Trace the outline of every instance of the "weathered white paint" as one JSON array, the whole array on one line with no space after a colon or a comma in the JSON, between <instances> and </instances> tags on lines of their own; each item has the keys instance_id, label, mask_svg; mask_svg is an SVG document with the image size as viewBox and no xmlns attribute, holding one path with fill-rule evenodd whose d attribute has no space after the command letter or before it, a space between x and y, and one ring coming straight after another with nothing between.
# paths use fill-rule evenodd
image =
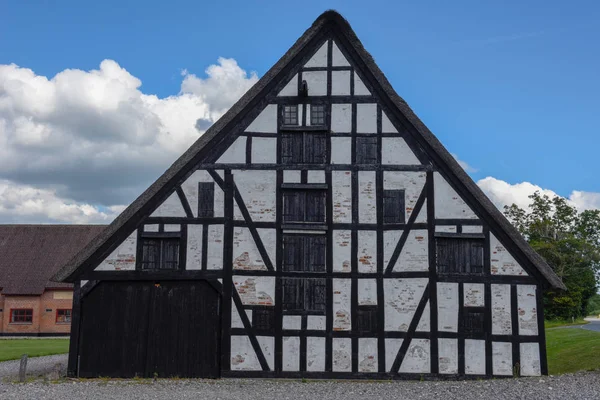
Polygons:
<instances>
[{"instance_id":1,"label":"weathered white paint","mask_svg":"<svg viewBox=\"0 0 600 400\"><path fill-rule=\"evenodd\" d=\"M485 285L476 283L464 283L463 286L464 299L464 303L463 303L465 307L484 307L485 305L484 297L485 293Z\"/></svg>"},{"instance_id":2,"label":"weathered white paint","mask_svg":"<svg viewBox=\"0 0 600 400\"><path fill-rule=\"evenodd\" d=\"M382 111L382 133L396 133L398 132L394 125L393 125L388 117L384 111Z\"/></svg>"},{"instance_id":3,"label":"weathered white paint","mask_svg":"<svg viewBox=\"0 0 600 400\"><path fill-rule=\"evenodd\" d=\"M331 104L331 133L350 133L352 125L352 108L350 104Z\"/></svg>"},{"instance_id":4,"label":"weathered white paint","mask_svg":"<svg viewBox=\"0 0 600 400\"><path fill-rule=\"evenodd\" d=\"M528 275L517 262L502 243L490 232L491 267L491 274L506 275Z\"/></svg>"},{"instance_id":5,"label":"weathered white paint","mask_svg":"<svg viewBox=\"0 0 600 400\"><path fill-rule=\"evenodd\" d=\"M301 328L301 324L302 318L301 316L291 315L284 315L283 318L283 329L294 330L300 330Z\"/></svg>"},{"instance_id":6,"label":"weathered white paint","mask_svg":"<svg viewBox=\"0 0 600 400\"><path fill-rule=\"evenodd\" d=\"M298 74L295 74L293 77L286 85L278 94L278 96L298 96Z\"/></svg>"},{"instance_id":7,"label":"weathered white paint","mask_svg":"<svg viewBox=\"0 0 600 400\"><path fill-rule=\"evenodd\" d=\"M255 352L247 336L243 336L231 335L231 370L246 370L253 371L262 370Z\"/></svg>"},{"instance_id":8,"label":"weathered white paint","mask_svg":"<svg viewBox=\"0 0 600 400\"><path fill-rule=\"evenodd\" d=\"M276 261L276 229L258 228L257 231L260 238L270 259L272 264L275 269Z\"/></svg>"},{"instance_id":9,"label":"weathered white paint","mask_svg":"<svg viewBox=\"0 0 600 400\"><path fill-rule=\"evenodd\" d=\"M411 322L428 281L426 278L402 279L391 278L384 280L384 291L385 297L384 318L386 331L407 331Z\"/></svg>"},{"instance_id":10,"label":"weathered white paint","mask_svg":"<svg viewBox=\"0 0 600 400\"><path fill-rule=\"evenodd\" d=\"M367 88L362 80L359 76L355 70L354 72L354 95L357 96L368 95L366 96L371 95L370 91Z\"/></svg>"},{"instance_id":11,"label":"weathered white paint","mask_svg":"<svg viewBox=\"0 0 600 400\"><path fill-rule=\"evenodd\" d=\"M182 204L177 194L174 191L151 215L151 217L186 217L186 214Z\"/></svg>"},{"instance_id":12,"label":"weathered white paint","mask_svg":"<svg viewBox=\"0 0 600 400\"><path fill-rule=\"evenodd\" d=\"M512 356L512 344L509 342L492 342L492 357L493 375L513 375Z\"/></svg>"},{"instance_id":13,"label":"weathered white paint","mask_svg":"<svg viewBox=\"0 0 600 400\"><path fill-rule=\"evenodd\" d=\"M145 224L144 227L143 231L146 232L158 232L159 230L159 224Z\"/></svg>"},{"instance_id":14,"label":"weathered white paint","mask_svg":"<svg viewBox=\"0 0 600 400\"><path fill-rule=\"evenodd\" d=\"M234 285L239 295L241 300L244 305L263 305L270 306L274 305L275 277L262 276L258 277L248 276L237 276L233 275L233 281Z\"/></svg>"},{"instance_id":15,"label":"weathered white paint","mask_svg":"<svg viewBox=\"0 0 600 400\"><path fill-rule=\"evenodd\" d=\"M449 218L472 219L476 219L477 217L473 211L442 176L439 172L434 172L434 186L435 208L435 218Z\"/></svg>"},{"instance_id":16,"label":"weathered white paint","mask_svg":"<svg viewBox=\"0 0 600 400\"><path fill-rule=\"evenodd\" d=\"M352 199L351 176L351 171L332 171L332 190L333 212L332 218L334 223L348 223L352 222Z\"/></svg>"},{"instance_id":17,"label":"weathered white paint","mask_svg":"<svg viewBox=\"0 0 600 400\"><path fill-rule=\"evenodd\" d=\"M261 221L267 221L274 222L276 211L276 171L272 170L236 170L234 173L234 180L238 190L247 208L251 218L254 222ZM243 216L236 206L234 209L234 218L238 220L243 220Z\"/></svg>"},{"instance_id":18,"label":"weathered white paint","mask_svg":"<svg viewBox=\"0 0 600 400\"><path fill-rule=\"evenodd\" d=\"M373 273L377 272L377 231L362 231L358 231L358 273Z\"/></svg>"},{"instance_id":19,"label":"weathered white paint","mask_svg":"<svg viewBox=\"0 0 600 400\"><path fill-rule=\"evenodd\" d=\"M485 340L479 340L465 339L465 373L471 375L485 375L486 371L485 363L486 359L485 348Z\"/></svg>"},{"instance_id":20,"label":"weathered white paint","mask_svg":"<svg viewBox=\"0 0 600 400\"><path fill-rule=\"evenodd\" d=\"M310 315L308 316L307 317L307 329L310 330L325 330L326 328L326 317L324 316L320 316Z\"/></svg>"},{"instance_id":21,"label":"weathered white paint","mask_svg":"<svg viewBox=\"0 0 600 400\"><path fill-rule=\"evenodd\" d=\"M541 375L540 355L538 343L520 343L520 372L522 376L537 376Z\"/></svg>"},{"instance_id":22,"label":"weathered white paint","mask_svg":"<svg viewBox=\"0 0 600 400\"><path fill-rule=\"evenodd\" d=\"M300 357L300 341L299 337L288 337L284 336L282 349L283 349L282 363L282 367L283 371L299 371Z\"/></svg>"},{"instance_id":23,"label":"weathered white paint","mask_svg":"<svg viewBox=\"0 0 600 400\"><path fill-rule=\"evenodd\" d=\"M512 334L511 313L511 306L510 285L504 284L491 284L491 297L492 319L492 334L503 335L508 335Z\"/></svg>"},{"instance_id":24,"label":"weathered white paint","mask_svg":"<svg viewBox=\"0 0 600 400\"><path fill-rule=\"evenodd\" d=\"M357 104L356 114L357 133L377 133L377 104Z\"/></svg>"},{"instance_id":25,"label":"weathered white paint","mask_svg":"<svg viewBox=\"0 0 600 400\"><path fill-rule=\"evenodd\" d=\"M307 365L307 371L325 371L325 337L307 337L307 349L306 353Z\"/></svg>"},{"instance_id":26,"label":"weathered white paint","mask_svg":"<svg viewBox=\"0 0 600 400\"><path fill-rule=\"evenodd\" d=\"M202 225L188 224L187 229L187 242L186 263L185 270L200 270L202 267Z\"/></svg>"},{"instance_id":27,"label":"weathered white paint","mask_svg":"<svg viewBox=\"0 0 600 400\"><path fill-rule=\"evenodd\" d=\"M401 189L405 189L405 205L406 211L405 220L408 221L413 211L419 197L424 187L426 179L426 173L422 172L385 171L383 176L384 180L383 184L384 190ZM416 222L427 222L426 214L427 204L425 200L421 212L417 217Z\"/></svg>"},{"instance_id":28,"label":"weathered white paint","mask_svg":"<svg viewBox=\"0 0 600 400\"><path fill-rule=\"evenodd\" d=\"M302 79L306 81L308 86L308 96L323 96L327 95L327 71L304 71L302 75Z\"/></svg>"},{"instance_id":29,"label":"weathered white paint","mask_svg":"<svg viewBox=\"0 0 600 400\"><path fill-rule=\"evenodd\" d=\"M245 328L237 308L233 302L232 301L231 323L231 327L234 328ZM249 321L252 321L252 310L244 310Z\"/></svg>"},{"instance_id":30,"label":"weathered white paint","mask_svg":"<svg viewBox=\"0 0 600 400\"><path fill-rule=\"evenodd\" d=\"M251 160L253 164L267 164L276 163L277 145L277 138L270 138L252 137L252 143Z\"/></svg>"},{"instance_id":31,"label":"weathered white paint","mask_svg":"<svg viewBox=\"0 0 600 400\"><path fill-rule=\"evenodd\" d=\"M352 367L351 346L351 338L332 338L332 370L335 372L351 372Z\"/></svg>"},{"instance_id":32,"label":"weathered white paint","mask_svg":"<svg viewBox=\"0 0 600 400\"><path fill-rule=\"evenodd\" d=\"M522 335L538 335L537 310L536 286L532 285L517 285L517 294L519 334Z\"/></svg>"},{"instance_id":33,"label":"weathered white paint","mask_svg":"<svg viewBox=\"0 0 600 400\"><path fill-rule=\"evenodd\" d=\"M350 71L332 71L332 95L350 95Z\"/></svg>"},{"instance_id":34,"label":"weathered white paint","mask_svg":"<svg viewBox=\"0 0 600 400\"><path fill-rule=\"evenodd\" d=\"M416 331L419 332L429 332L430 330L430 305L428 300L425 306L420 320L417 326Z\"/></svg>"},{"instance_id":35,"label":"weathered white paint","mask_svg":"<svg viewBox=\"0 0 600 400\"><path fill-rule=\"evenodd\" d=\"M454 233L458 232L457 231L457 227L453 225L437 225L435 228L435 232Z\"/></svg>"},{"instance_id":36,"label":"weathered white paint","mask_svg":"<svg viewBox=\"0 0 600 400\"><path fill-rule=\"evenodd\" d=\"M358 205L359 223L377 223L376 196L376 179L374 171L358 171Z\"/></svg>"},{"instance_id":37,"label":"weathered white paint","mask_svg":"<svg viewBox=\"0 0 600 400\"><path fill-rule=\"evenodd\" d=\"M333 290L333 314L334 318L333 323L333 331L347 331L351 330L351 279L344 279L332 278Z\"/></svg>"},{"instance_id":38,"label":"weathered white paint","mask_svg":"<svg viewBox=\"0 0 600 400\"><path fill-rule=\"evenodd\" d=\"M224 229L223 225L210 225L208 229L207 252L207 270L216 270L223 269L223 243Z\"/></svg>"},{"instance_id":39,"label":"weathered white paint","mask_svg":"<svg viewBox=\"0 0 600 400\"><path fill-rule=\"evenodd\" d=\"M265 358L270 369L273 370L274 368L274 337L264 336L257 336L257 340Z\"/></svg>"},{"instance_id":40,"label":"weathered white paint","mask_svg":"<svg viewBox=\"0 0 600 400\"><path fill-rule=\"evenodd\" d=\"M378 359L377 338L358 338L358 368L359 372L378 372Z\"/></svg>"},{"instance_id":41,"label":"weathered white paint","mask_svg":"<svg viewBox=\"0 0 600 400\"><path fill-rule=\"evenodd\" d=\"M375 279L358 279L357 289L358 293L358 305L377 305L377 287Z\"/></svg>"},{"instance_id":42,"label":"weathered white paint","mask_svg":"<svg viewBox=\"0 0 600 400\"><path fill-rule=\"evenodd\" d=\"M437 298L438 320L438 331L451 332L458 332L458 310L459 306L458 283L451 283L439 282L437 285Z\"/></svg>"},{"instance_id":43,"label":"weathered white paint","mask_svg":"<svg viewBox=\"0 0 600 400\"><path fill-rule=\"evenodd\" d=\"M398 243L403 231L397 230L387 230L383 232L384 248L384 255L383 268L385 269L389 266L390 259L394 251L396 246ZM400 267L398 261L394 267L396 268Z\"/></svg>"},{"instance_id":44,"label":"weathered white paint","mask_svg":"<svg viewBox=\"0 0 600 400\"><path fill-rule=\"evenodd\" d=\"M348 137L336 137L334 135L331 139L331 164L351 164L352 160L351 147L352 142L352 138Z\"/></svg>"},{"instance_id":45,"label":"weathered white paint","mask_svg":"<svg viewBox=\"0 0 600 400\"><path fill-rule=\"evenodd\" d=\"M259 253L257 245L252 237L249 229L244 227L234 227L233 234L232 255L233 253L233 270L266 270L267 268L265 262Z\"/></svg>"},{"instance_id":46,"label":"weathered white paint","mask_svg":"<svg viewBox=\"0 0 600 400\"><path fill-rule=\"evenodd\" d=\"M399 373L430 373L430 341L427 339L412 339L400 368Z\"/></svg>"},{"instance_id":47,"label":"weathered white paint","mask_svg":"<svg viewBox=\"0 0 600 400\"><path fill-rule=\"evenodd\" d=\"M245 163L246 159L246 144L247 136L239 136L232 145L228 147L225 151L218 159L215 163Z\"/></svg>"},{"instance_id":48,"label":"weathered white paint","mask_svg":"<svg viewBox=\"0 0 600 400\"><path fill-rule=\"evenodd\" d=\"M301 183L301 171L297 170L284 170L283 173L283 182L286 183Z\"/></svg>"},{"instance_id":49,"label":"weathered white paint","mask_svg":"<svg viewBox=\"0 0 600 400\"><path fill-rule=\"evenodd\" d=\"M483 227L480 225L463 225L462 228L462 232L465 233L482 233L483 231Z\"/></svg>"},{"instance_id":50,"label":"weathered white paint","mask_svg":"<svg viewBox=\"0 0 600 400\"><path fill-rule=\"evenodd\" d=\"M332 251L333 261L333 272L351 272L351 230L333 230L333 247Z\"/></svg>"},{"instance_id":51,"label":"weathered white paint","mask_svg":"<svg viewBox=\"0 0 600 400\"><path fill-rule=\"evenodd\" d=\"M263 110L249 125L245 130L247 132L274 133L278 133L277 118L277 104L269 104Z\"/></svg>"},{"instance_id":52,"label":"weathered white paint","mask_svg":"<svg viewBox=\"0 0 600 400\"><path fill-rule=\"evenodd\" d=\"M458 373L458 339L453 339L439 338L438 341L438 347L439 359L438 357L439 372L442 374L454 374Z\"/></svg>"},{"instance_id":53,"label":"weathered white paint","mask_svg":"<svg viewBox=\"0 0 600 400\"><path fill-rule=\"evenodd\" d=\"M196 170L181 186L183 191L190 206L193 215L197 218L198 212L198 183L203 182L214 183L214 201L213 205L215 217L223 217L224 209L224 193L218 185L214 181L207 171L203 170ZM222 171L216 171L221 174L222 176Z\"/></svg>"},{"instance_id":54,"label":"weathered white paint","mask_svg":"<svg viewBox=\"0 0 600 400\"><path fill-rule=\"evenodd\" d=\"M428 232L425 230L411 230L403 247L397 262L394 268L394 271L425 271L429 269L428 252Z\"/></svg>"},{"instance_id":55,"label":"weathered white paint","mask_svg":"<svg viewBox=\"0 0 600 400\"><path fill-rule=\"evenodd\" d=\"M309 60L309 61L304 64L304 67L310 68L313 67L327 67L327 56L328 52L327 50L328 46L326 40L325 43L321 46L319 48L315 53Z\"/></svg>"},{"instance_id":56,"label":"weathered white paint","mask_svg":"<svg viewBox=\"0 0 600 400\"><path fill-rule=\"evenodd\" d=\"M390 372L396 357L404 339L399 339L393 338L395 339L385 339L385 355L386 371Z\"/></svg>"},{"instance_id":57,"label":"weathered white paint","mask_svg":"<svg viewBox=\"0 0 600 400\"><path fill-rule=\"evenodd\" d=\"M308 170L307 175L307 182L310 183L325 183L325 171Z\"/></svg>"},{"instance_id":58,"label":"weathered white paint","mask_svg":"<svg viewBox=\"0 0 600 400\"><path fill-rule=\"evenodd\" d=\"M128 270L135 270L136 260L137 238L137 230L135 230L107 257L95 268L96 271L111 270L111 271Z\"/></svg>"},{"instance_id":59,"label":"weathered white paint","mask_svg":"<svg viewBox=\"0 0 600 400\"><path fill-rule=\"evenodd\" d=\"M402 137L382 137L382 164L387 165L421 165L421 163L417 157Z\"/></svg>"},{"instance_id":60,"label":"weathered white paint","mask_svg":"<svg viewBox=\"0 0 600 400\"><path fill-rule=\"evenodd\" d=\"M333 41L332 48L332 66L350 66L350 64L346 58L342 53L337 45L335 41Z\"/></svg>"},{"instance_id":61,"label":"weathered white paint","mask_svg":"<svg viewBox=\"0 0 600 400\"><path fill-rule=\"evenodd\" d=\"M181 228L181 225L179 224L165 224L164 227L164 231L167 232L180 232Z\"/></svg>"}]
</instances>

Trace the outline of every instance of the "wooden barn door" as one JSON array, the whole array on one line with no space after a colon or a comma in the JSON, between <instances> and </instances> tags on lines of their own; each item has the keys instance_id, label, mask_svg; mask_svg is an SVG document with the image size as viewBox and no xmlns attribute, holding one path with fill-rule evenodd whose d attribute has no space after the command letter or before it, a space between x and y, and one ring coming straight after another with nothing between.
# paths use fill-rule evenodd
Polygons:
<instances>
[{"instance_id":1,"label":"wooden barn door","mask_svg":"<svg viewBox=\"0 0 600 400\"><path fill-rule=\"evenodd\" d=\"M220 295L207 281L170 281L157 283L156 282L100 282L82 301L79 360L79 376L84 377L106 376L111 377L196 377L215 378L220 376Z\"/></svg>"}]
</instances>

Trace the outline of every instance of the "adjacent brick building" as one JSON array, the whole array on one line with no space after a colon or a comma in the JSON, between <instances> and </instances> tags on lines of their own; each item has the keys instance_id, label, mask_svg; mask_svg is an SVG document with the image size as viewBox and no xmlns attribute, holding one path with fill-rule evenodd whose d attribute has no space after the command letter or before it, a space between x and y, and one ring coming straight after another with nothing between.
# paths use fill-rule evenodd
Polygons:
<instances>
[{"instance_id":1,"label":"adjacent brick building","mask_svg":"<svg viewBox=\"0 0 600 400\"><path fill-rule=\"evenodd\" d=\"M50 277L105 227L100 225L0 225L0 336L17 336L58 335L70 333L73 291L72 284L51 282Z\"/></svg>"}]
</instances>

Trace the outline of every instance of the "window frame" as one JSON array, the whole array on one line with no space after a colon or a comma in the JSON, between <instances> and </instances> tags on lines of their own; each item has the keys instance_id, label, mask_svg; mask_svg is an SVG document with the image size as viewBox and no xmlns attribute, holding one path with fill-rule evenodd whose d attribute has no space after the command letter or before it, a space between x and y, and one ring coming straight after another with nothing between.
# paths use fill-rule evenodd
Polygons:
<instances>
[{"instance_id":1,"label":"window frame","mask_svg":"<svg viewBox=\"0 0 600 400\"><path fill-rule=\"evenodd\" d=\"M310 104L310 125L316 127L327 127L327 108L326 104L320 103L316 103L314 104ZM314 122L318 117L319 122ZM315 110L319 110L316 113Z\"/></svg>"},{"instance_id":2,"label":"window frame","mask_svg":"<svg viewBox=\"0 0 600 400\"><path fill-rule=\"evenodd\" d=\"M179 271L185 268L182 258L183 258L182 251L185 245L182 239L181 232L142 232L138 238L139 242L136 263L136 270L141 271L155 272L158 271ZM144 260L144 240L153 241L160 241L158 268L145 268L143 264L147 264ZM175 268L163 268L163 258L165 242L177 243L177 264ZM168 261L172 263L174 261Z\"/></svg>"},{"instance_id":3,"label":"window frame","mask_svg":"<svg viewBox=\"0 0 600 400\"><path fill-rule=\"evenodd\" d=\"M281 152L281 164L302 164L319 165L327 163L328 142L328 137L326 133L322 132L306 130L308 131L286 132L282 133L280 142ZM315 143L321 144L321 151L317 152L315 148ZM292 150L288 155L288 148Z\"/></svg>"},{"instance_id":4,"label":"window frame","mask_svg":"<svg viewBox=\"0 0 600 400\"><path fill-rule=\"evenodd\" d=\"M10 311L10 315L9 324L32 324L33 322L33 308L11 308ZM29 315L30 320L24 320L14 321L15 317L23 317L28 318L27 314L23 316L15 316L15 312L19 312L21 311L25 311L25 312L29 311L30 317Z\"/></svg>"},{"instance_id":5,"label":"window frame","mask_svg":"<svg viewBox=\"0 0 600 400\"><path fill-rule=\"evenodd\" d=\"M436 270L437 274L446 276L451 275L463 276L468 275L483 276L485 267L485 236L482 234L469 234L471 235L435 233L436 259ZM440 258L441 248L446 247L452 244L456 244L461 243L469 245L468 250L469 251L468 258L469 262L461 264L460 260L456 260L456 265L453 269L449 260L443 262L448 262L448 265L444 264L440 264ZM462 254L458 253L458 257L462 256L462 261L465 261L467 256L463 249L459 249ZM480 264L473 263L475 257L479 258ZM476 256L473 252L475 248L478 248ZM439 245L446 242L443 247ZM450 257L453 254L448 253Z\"/></svg>"},{"instance_id":6,"label":"window frame","mask_svg":"<svg viewBox=\"0 0 600 400\"><path fill-rule=\"evenodd\" d=\"M214 208L215 190L215 182L198 182L198 207L197 212L198 218L210 218L214 217L215 212ZM210 203L210 207L206 206ZM210 200L207 198L210 197Z\"/></svg>"},{"instance_id":7,"label":"window frame","mask_svg":"<svg viewBox=\"0 0 600 400\"><path fill-rule=\"evenodd\" d=\"M72 309L56 309L55 322L57 324L70 324L72 321ZM65 316L64 314L65 320L63 321L59 321L59 312L65 312ZM68 315L68 321L67 319L66 321L67 317Z\"/></svg>"},{"instance_id":8,"label":"window frame","mask_svg":"<svg viewBox=\"0 0 600 400\"><path fill-rule=\"evenodd\" d=\"M300 126L299 115L299 110L300 104L287 104L282 106L281 119L282 117L282 124L285 128L285 126L294 127ZM290 122L293 120L286 120L286 116L288 115L290 116L294 115L295 113L295 122ZM292 108L295 108L295 112L293 112ZM289 107L290 111L288 112L287 108L288 109Z\"/></svg>"},{"instance_id":9,"label":"window frame","mask_svg":"<svg viewBox=\"0 0 600 400\"><path fill-rule=\"evenodd\" d=\"M326 288L327 282L327 278L309 278L300 276L298 277L287 277L281 278L282 298L282 309L285 314L290 315L326 315L327 309L327 293ZM286 291L289 286L294 286L302 292L302 296L296 296L300 303L288 308L289 303L286 298ZM318 303L313 302L315 298L314 294L317 287L321 288L323 294L322 302ZM319 307L314 306L319 303ZM293 281L294 285L290 285Z\"/></svg>"},{"instance_id":10,"label":"window frame","mask_svg":"<svg viewBox=\"0 0 600 400\"><path fill-rule=\"evenodd\" d=\"M406 224L406 193L405 189L384 189L382 193L382 206L383 224ZM399 207L399 213L395 217L397 218L393 221L389 222L389 220L395 216L386 215L386 210L389 210L388 206L386 206L386 199L390 197L394 193L400 193L401 202L401 207Z\"/></svg>"},{"instance_id":11,"label":"window frame","mask_svg":"<svg viewBox=\"0 0 600 400\"><path fill-rule=\"evenodd\" d=\"M299 187L287 188L289 187L282 187L282 224L299 226L304 225L320 225L325 226L327 219L327 189L319 187L311 188L308 184L305 188ZM303 216L302 220L290 220L285 218L290 215L288 207L291 207L287 200L294 197L301 204L296 204L294 208L300 208L302 212ZM314 214L310 212L317 204L319 203L320 209L318 213ZM311 221L309 215L313 215L320 220Z\"/></svg>"},{"instance_id":12,"label":"window frame","mask_svg":"<svg viewBox=\"0 0 600 400\"><path fill-rule=\"evenodd\" d=\"M287 234L284 232L282 236L282 260L281 267L283 272L290 273L296 273L300 274L305 273L326 273L327 247L327 240L326 235L303 234ZM298 262L288 263L287 251L292 246L299 246L296 248L302 259ZM315 250L316 246L320 247L322 251L317 253ZM315 260L315 254L319 254L321 260ZM296 241L296 243L291 243L288 241ZM288 268L291 264L292 268Z\"/></svg>"},{"instance_id":13,"label":"window frame","mask_svg":"<svg viewBox=\"0 0 600 400\"><path fill-rule=\"evenodd\" d=\"M462 315L459 322L459 331L463 334L470 337L477 337L485 335L485 307L464 307ZM475 315L477 315L478 323L480 329L475 330L470 326L474 324L467 324L467 322L473 321ZM469 328L466 327L470 325Z\"/></svg>"},{"instance_id":14,"label":"window frame","mask_svg":"<svg viewBox=\"0 0 600 400\"><path fill-rule=\"evenodd\" d=\"M355 164L362 165L374 165L378 164L378 157L377 152L378 142L378 138L373 136L356 136ZM369 159L368 154L374 152L374 158ZM371 148L367 148L366 144L373 147Z\"/></svg>"}]
</instances>

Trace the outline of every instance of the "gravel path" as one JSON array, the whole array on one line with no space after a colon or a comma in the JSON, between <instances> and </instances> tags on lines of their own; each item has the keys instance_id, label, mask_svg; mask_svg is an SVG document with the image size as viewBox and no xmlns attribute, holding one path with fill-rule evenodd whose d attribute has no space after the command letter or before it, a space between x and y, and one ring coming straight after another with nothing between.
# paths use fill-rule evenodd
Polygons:
<instances>
[{"instance_id":1,"label":"gravel path","mask_svg":"<svg viewBox=\"0 0 600 400\"><path fill-rule=\"evenodd\" d=\"M600 372L583 372L552 377L451 382L419 382L405 381L383 382L331 381L310 381L305 383L287 380L251 380L229 379L211 381L201 380L139 380L121 381L93 380L73 381L67 380L62 383L45 383L41 381L24 384L0 384L0 399L63 399L68 400L93 399L125 399L129 400L146 399L212 399L233 400L272 399L276 400L297 399L320 400L329 399L336 400L367 399L371 400L434 399L458 399L462 400L479 399L600 399Z\"/></svg>"},{"instance_id":2,"label":"gravel path","mask_svg":"<svg viewBox=\"0 0 600 400\"><path fill-rule=\"evenodd\" d=\"M36 377L47 374L55 370L56 365L60 363L61 367L60 369L63 376L66 372L66 368L68 356L67 354L56 355L39 357L33 357L28 359L27 366L27 375L29 376ZM20 364L20 360L0 362L0 381L14 378L18 376Z\"/></svg>"}]
</instances>

